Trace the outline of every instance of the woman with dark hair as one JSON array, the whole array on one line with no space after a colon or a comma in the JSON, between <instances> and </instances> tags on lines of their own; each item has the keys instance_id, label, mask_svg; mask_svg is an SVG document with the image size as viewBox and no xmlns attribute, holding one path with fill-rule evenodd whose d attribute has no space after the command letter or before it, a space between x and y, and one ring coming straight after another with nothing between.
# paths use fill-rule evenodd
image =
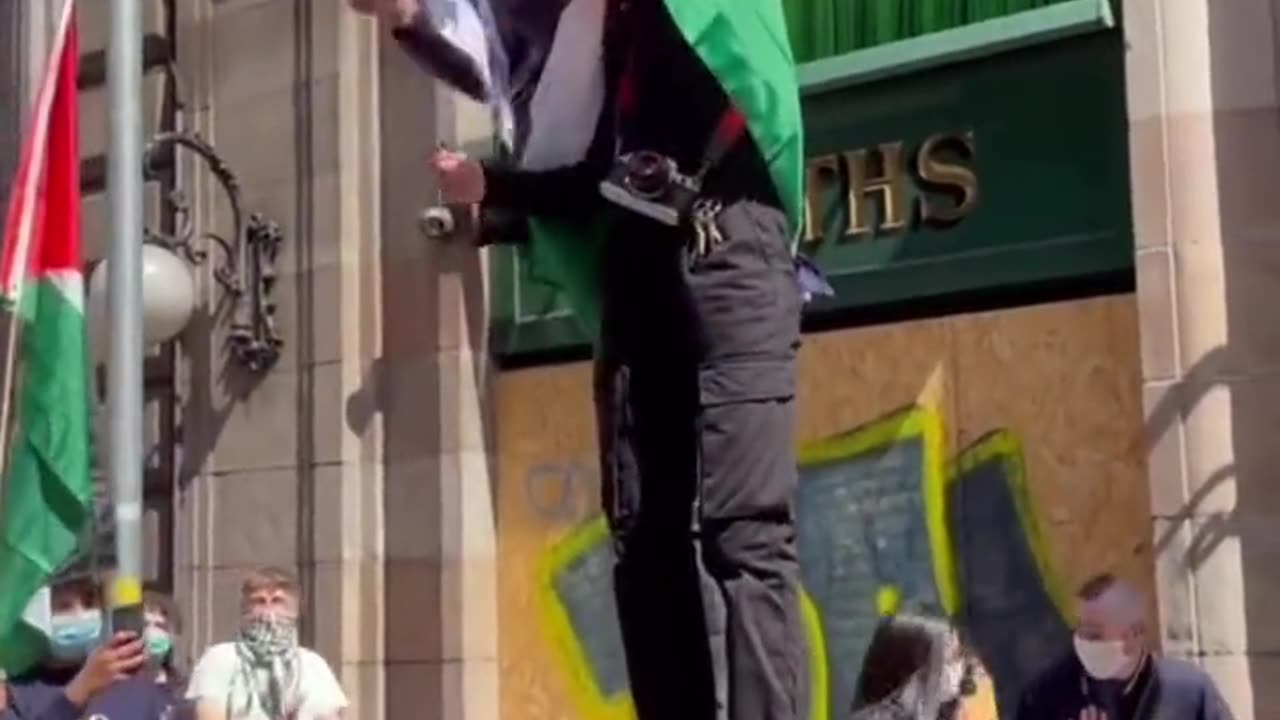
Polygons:
<instances>
[{"instance_id":1,"label":"woman with dark hair","mask_svg":"<svg viewBox=\"0 0 1280 720\"><path fill-rule=\"evenodd\" d=\"M897 615L883 619L877 627L864 658L853 709L853 720L956 720L964 699L976 691L973 659L963 646L954 627L944 620L912 615Z\"/></svg>"}]
</instances>

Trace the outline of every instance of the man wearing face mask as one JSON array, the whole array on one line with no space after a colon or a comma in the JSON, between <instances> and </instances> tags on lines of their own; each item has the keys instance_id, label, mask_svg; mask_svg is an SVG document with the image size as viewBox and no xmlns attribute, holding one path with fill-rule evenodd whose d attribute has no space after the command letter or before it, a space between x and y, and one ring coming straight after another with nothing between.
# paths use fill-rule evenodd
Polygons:
<instances>
[{"instance_id":1,"label":"man wearing face mask","mask_svg":"<svg viewBox=\"0 0 1280 720\"><path fill-rule=\"evenodd\" d=\"M1233 716L1206 673L1190 662L1158 657L1152 653L1146 623L1146 598L1133 584L1105 573L1086 582L1078 592L1079 620L1073 639L1074 651L1046 670L1024 691L1015 720L1231 720Z\"/></svg>"},{"instance_id":2,"label":"man wearing face mask","mask_svg":"<svg viewBox=\"0 0 1280 720\"><path fill-rule=\"evenodd\" d=\"M189 681L186 697L195 703L198 720L338 720L347 705L347 699L326 661L316 653L298 644L299 587L293 575L281 569L267 568L251 573L242 586L242 624L237 640L211 646L199 660Z\"/></svg>"},{"instance_id":3,"label":"man wearing face mask","mask_svg":"<svg viewBox=\"0 0 1280 720\"><path fill-rule=\"evenodd\" d=\"M74 720L81 717L161 720L169 706L157 688L138 673L145 669L147 657L144 643L131 633L117 633L103 643L104 625L99 590L93 577L84 574L63 576L50 590L49 645L47 655L36 668L9 681L9 705L0 715L1 720Z\"/></svg>"}]
</instances>

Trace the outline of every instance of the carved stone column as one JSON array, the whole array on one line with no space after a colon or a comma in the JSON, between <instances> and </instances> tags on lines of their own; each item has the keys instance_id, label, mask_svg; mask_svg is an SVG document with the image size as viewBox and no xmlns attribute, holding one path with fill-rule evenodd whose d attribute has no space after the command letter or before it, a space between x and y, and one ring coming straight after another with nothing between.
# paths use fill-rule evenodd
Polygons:
<instances>
[{"instance_id":1,"label":"carved stone column","mask_svg":"<svg viewBox=\"0 0 1280 720\"><path fill-rule=\"evenodd\" d=\"M1161 634L1165 653L1195 659L1213 676L1239 718L1270 718L1280 713L1280 535L1280 495L1275 464L1280 455L1275 438L1280 428L1280 332L1274 309L1280 298L1280 208L1273 191L1280 182L1280 135L1276 64L1279 7L1271 0L1236 2L1125 0L1124 19L1129 47L1127 70L1138 293Z\"/></svg>"}]
</instances>

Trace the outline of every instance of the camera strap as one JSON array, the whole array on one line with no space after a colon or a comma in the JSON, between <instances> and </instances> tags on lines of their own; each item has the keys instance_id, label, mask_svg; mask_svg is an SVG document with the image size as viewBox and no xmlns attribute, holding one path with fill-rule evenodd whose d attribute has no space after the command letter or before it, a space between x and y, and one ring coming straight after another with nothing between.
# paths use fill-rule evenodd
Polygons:
<instances>
[{"instance_id":1,"label":"camera strap","mask_svg":"<svg viewBox=\"0 0 1280 720\"><path fill-rule=\"evenodd\" d=\"M703 158L696 177L700 180L726 156L744 135L746 128L745 118L733 103L729 100L726 110L721 116L704 152Z\"/></svg>"},{"instance_id":2,"label":"camera strap","mask_svg":"<svg viewBox=\"0 0 1280 720\"><path fill-rule=\"evenodd\" d=\"M726 108L720 117L706 146L697 171L693 177L699 181L703 180L706 174L724 159L746 132L746 119L731 100L726 99ZM620 153L620 140L621 121L633 111L637 101L634 75L635 55L634 49L628 56L617 90L615 133L617 133Z\"/></svg>"}]
</instances>

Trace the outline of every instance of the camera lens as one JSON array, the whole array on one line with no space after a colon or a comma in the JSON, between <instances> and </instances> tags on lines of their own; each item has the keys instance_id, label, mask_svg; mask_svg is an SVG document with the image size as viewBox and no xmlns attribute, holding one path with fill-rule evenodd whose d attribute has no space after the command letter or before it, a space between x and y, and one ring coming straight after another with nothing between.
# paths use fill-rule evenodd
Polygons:
<instances>
[{"instance_id":1,"label":"camera lens","mask_svg":"<svg viewBox=\"0 0 1280 720\"><path fill-rule=\"evenodd\" d=\"M655 197L662 194L670 184L671 176L671 167L669 161L664 157L656 153L647 151L634 154L629 160L627 167L627 183L633 192L643 197Z\"/></svg>"}]
</instances>

